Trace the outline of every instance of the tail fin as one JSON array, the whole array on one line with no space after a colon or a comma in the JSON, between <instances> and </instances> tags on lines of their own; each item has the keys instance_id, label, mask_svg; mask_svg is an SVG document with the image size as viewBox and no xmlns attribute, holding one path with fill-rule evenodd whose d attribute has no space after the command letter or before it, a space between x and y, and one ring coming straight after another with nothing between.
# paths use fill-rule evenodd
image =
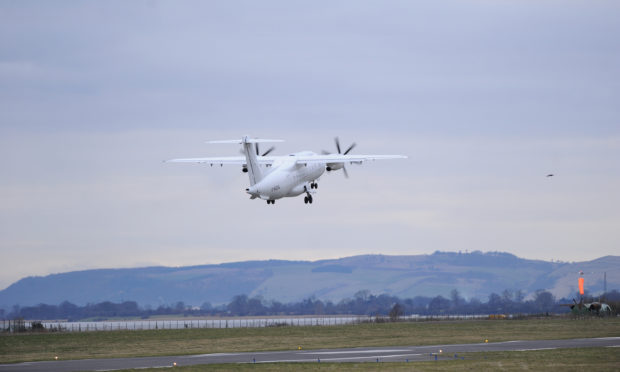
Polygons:
<instances>
[{"instance_id":1,"label":"tail fin","mask_svg":"<svg viewBox=\"0 0 620 372\"><path fill-rule=\"evenodd\" d=\"M250 187L261 181L263 177L262 171L259 166L257 159L256 150L256 144L252 143L245 142L243 145L243 150L245 155L249 178L250 182Z\"/></svg>"},{"instance_id":2,"label":"tail fin","mask_svg":"<svg viewBox=\"0 0 620 372\"><path fill-rule=\"evenodd\" d=\"M259 166L257 158L256 143L277 142L283 142L283 140L269 139L253 139L245 136L240 140L233 140L211 141L207 143L235 143L243 145L243 151L245 155L250 183L250 187L261 181L263 177L262 171Z\"/></svg>"}]
</instances>

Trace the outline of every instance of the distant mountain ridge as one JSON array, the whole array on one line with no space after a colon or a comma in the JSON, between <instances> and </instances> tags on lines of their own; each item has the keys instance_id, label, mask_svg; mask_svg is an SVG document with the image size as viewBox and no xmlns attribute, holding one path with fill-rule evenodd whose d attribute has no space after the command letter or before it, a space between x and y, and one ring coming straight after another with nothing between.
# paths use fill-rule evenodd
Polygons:
<instances>
[{"instance_id":1,"label":"distant mountain ridge","mask_svg":"<svg viewBox=\"0 0 620 372\"><path fill-rule=\"evenodd\" d=\"M476 297L484 301L490 293L500 293L506 289L523 291L527 295L541 288L550 291L557 297L573 297L577 289L578 271L583 270L586 274L586 287L592 293L603 292L603 273L607 273L607 290L620 288L620 256L608 256L585 262L569 263L522 259L508 253L495 252L483 253L478 251L470 253L439 252L429 255L390 256L386 255L364 255L317 261L286 261L282 260L250 261L183 267L153 267L118 269L97 269L23 278L0 292L0 308L9 309L14 305L29 306L42 303L57 304L65 300L80 305L105 301L118 302L132 300L143 306L169 305L181 301L189 305L228 303L235 295L261 296L267 300L277 300L281 302L297 301L314 296L318 299L336 301L350 297L360 290L368 290L375 295L384 293L405 298L442 295L447 298L454 288L467 298Z\"/></svg>"}]
</instances>

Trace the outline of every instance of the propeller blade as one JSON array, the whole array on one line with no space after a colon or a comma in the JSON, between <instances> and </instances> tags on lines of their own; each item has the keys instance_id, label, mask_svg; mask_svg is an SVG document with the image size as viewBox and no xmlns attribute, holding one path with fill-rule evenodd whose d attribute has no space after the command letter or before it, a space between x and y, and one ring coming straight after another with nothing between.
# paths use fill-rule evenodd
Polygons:
<instances>
[{"instance_id":1,"label":"propeller blade","mask_svg":"<svg viewBox=\"0 0 620 372\"><path fill-rule=\"evenodd\" d=\"M259 143L255 143L256 155L259 156L260 154L259 147Z\"/></svg>"},{"instance_id":2,"label":"propeller blade","mask_svg":"<svg viewBox=\"0 0 620 372\"><path fill-rule=\"evenodd\" d=\"M335 142L338 153L339 154L341 154L341 150L340 146L339 139L338 137L335 137Z\"/></svg>"},{"instance_id":3,"label":"propeller blade","mask_svg":"<svg viewBox=\"0 0 620 372\"><path fill-rule=\"evenodd\" d=\"M348 172L345 165L344 167L343 165L343 173L348 180L349 177Z\"/></svg>"},{"instance_id":4,"label":"propeller blade","mask_svg":"<svg viewBox=\"0 0 620 372\"><path fill-rule=\"evenodd\" d=\"M270 147L267 151L266 151L261 155L264 156L265 156L272 152L274 149L275 151L275 146Z\"/></svg>"},{"instance_id":5,"label":"propeller blade","mask_svg":"<svg viewBox=\"0 0 620 372\"><path fill-rule=\"evenodd\" d=\"M347 155L356 145L356 143L353 143L344 153L344 155Z\"/></svg>"}]
</instances>

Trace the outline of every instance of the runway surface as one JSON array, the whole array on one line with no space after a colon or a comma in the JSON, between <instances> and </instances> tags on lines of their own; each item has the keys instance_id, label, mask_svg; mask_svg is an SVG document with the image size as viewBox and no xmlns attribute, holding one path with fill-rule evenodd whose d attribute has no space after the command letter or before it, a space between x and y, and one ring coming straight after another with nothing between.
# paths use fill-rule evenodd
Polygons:
<instances>
[{"instance_id":1,"label":"runway surface","mask_svg":"<svg viewBox=\"0 0 620 372\"><path fill-rule=\"evenodd\" d=\"M453 358L454 354L470 352L513 351L544 350L562 348L597 347L620 347L620 337L609 337L605 338L596 338L552 340L511 341L492 343L437 345L425 346L382 347L339 349L307 350L297 350L266 352L224 353L178 356L102 359L64 360L37 362L29 362L14 364L0 364L0 371L102 371L135 368L156 368L172 367L175 362L177 366L204 364L227 363L320 362L410 362L435 360L435 354L439 354L439 359Z\"/></svg>"}]
</instances>

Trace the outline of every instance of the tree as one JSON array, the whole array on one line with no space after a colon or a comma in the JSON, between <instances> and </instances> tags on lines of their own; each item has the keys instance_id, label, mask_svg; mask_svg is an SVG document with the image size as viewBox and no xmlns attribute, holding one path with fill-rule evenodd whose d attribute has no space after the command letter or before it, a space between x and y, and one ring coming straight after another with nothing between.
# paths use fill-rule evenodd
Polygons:
<instances>
[{"instance_id":1,"label":"tree","mask_svg":"<svg viewBox=\"0 0 620 372\"><path fill-rule=\"evenodd\" d=\"M354 298L359 301L367 301L371 293L369 290L365 289L366 290L361 290L359 291L354 294Z\"/></svg>"},{"instance_id":2,"label":"tree","mask_svg":"<svg viewBox=\"0 0 620 372\"><path fill-rule=\"evenodd\" d=\"M555 304L555 298L550 292L542 290L537 290L535 296L534 302L536 309L542 312L547 312L552 311Z\"/></svg>"},{"instance_id":3,"label":"tree","mask_svg":"<svg viewBox=\"0 0 620 372\"><path fill-rule=\"evenodd\" d=\"M503 310L502 302L501 297L497 294L492 292L489 296L488 307L488 311L490 312L497 313L501 313Z\"/></svg>"},{"instance_id":4,"label":"tree","mask_svg":"<svg viewBox=\"0 0 620 372\"><path fill-rule=\"evenodd\" d=\"M389 313L390 320L393 322L397 321L399 318L399 317L403 315L403 311L401 305L398 303L396 303L392 308Z\"/></svg>"},{"instance_id":5,"label":"tree","mask_svg":"<svg viewBox=\"0 0 620 372\"><path fill-rule=\"evenodd\" d=\"M513 294L512 290L506 289L502 292L502 300L504 303L508 303L512 302Z\"/></svg>"},{"instance_id":6,"label":"tree","mask_svg":"<svg viewBox=\"0 0 620 372\"><path fill-rule=\"evenodd\" d=\"M452 307L455 309L459 308L463 303L464 301L462 300L464 300L460 295L458 290L457 289L453 289L451 292L451 297Z\"/></svg>"},{"instance_id":7,"label":"tree","mask_svg":"<svg viewBox=\"0 0 620 372\"><path fill-rule=\"evenodd\" d=\"M524 292L520 289L516 291L514 295L514 301L518 303L522 303L525 296Z\"/></svg>"},{"instance_id":8,"label":"tree","mask_svg":"<svg viewBox=\"0 0 620 372\"><path fill-rule=\"evenodd\" d=\"M314 314L317 315L323 315L325 307L322 301L318 300L314 303Z\"/></svg>"},{"instance_id":9,"label":"tree","mask_svg":"<svg viewBox=\"0 0 620 372\"><path fill-rule=\"evenodd\" d=\"M252 298L247 301L247 310L249 315L264 315L265 313L265 307L264 307L260 298L254 297L256 298Z\"/></svg>"},{"instance_id":10,"label":"tree","mask_svg":"<svg viewBox=\"0 0 620 372\"><path fill-rule=\"evenodd\" d=\"M451 302L447 299L440 295L438 296L437 296L431 300L428 306L429 312L433 314L443 313L450 308Z\"/></svg>"},{"instance_id":11,"label":"tree","mask_svg":"<svg viewBox=\"0 0 620 372\"><path fill-rule=\"evenodd\" d=\"M247 315L247 305L248 299L247 295L238 295L233 298L233 299L228 305L227 307L229 312L233 315Z\"/></svg>"}]
</instances>

